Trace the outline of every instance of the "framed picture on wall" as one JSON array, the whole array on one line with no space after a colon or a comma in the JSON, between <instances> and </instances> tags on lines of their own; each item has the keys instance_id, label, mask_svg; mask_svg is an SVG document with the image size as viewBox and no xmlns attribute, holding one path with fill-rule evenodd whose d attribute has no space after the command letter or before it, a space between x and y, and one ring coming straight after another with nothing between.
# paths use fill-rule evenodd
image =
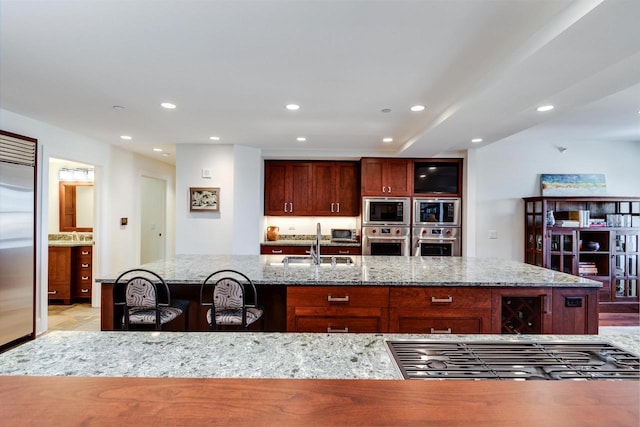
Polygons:
<instances>
[{"instance_id":1,"label":"framed picture on wall","mask_svg":"<svg viewBox=\"0 0 640 427\"><path fill-rule=\"evenodd\" d=\"M219 198L220 188L200 187L190 187L190 211L219 212L220 203Z\"/></svg>"}]
</instances>

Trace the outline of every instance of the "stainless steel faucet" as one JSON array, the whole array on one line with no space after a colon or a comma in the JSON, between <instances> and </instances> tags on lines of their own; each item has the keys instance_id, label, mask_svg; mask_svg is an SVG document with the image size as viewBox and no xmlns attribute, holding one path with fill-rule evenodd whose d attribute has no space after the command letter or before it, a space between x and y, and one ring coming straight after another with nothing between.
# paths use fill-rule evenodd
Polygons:
<instances>
[{"instance_id":1,"label":"stainless steel faucet","mask_svg":"<svg viewBox=\"0 0 640 427\"><path fill-rule=\"evenodd\" d=\"M313 244L310 251L310 254L313 259L314 264L319 266L321 262L320 253L321 231L321 225L318 221L317 226L317 232L316 237L315 248Z\"/></svg>"}]
</instances>

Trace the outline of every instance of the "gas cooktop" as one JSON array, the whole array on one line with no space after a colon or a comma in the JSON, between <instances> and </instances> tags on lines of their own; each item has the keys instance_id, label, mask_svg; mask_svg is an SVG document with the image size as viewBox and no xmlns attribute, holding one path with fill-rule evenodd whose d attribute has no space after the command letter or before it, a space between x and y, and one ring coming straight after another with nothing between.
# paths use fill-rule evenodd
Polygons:
<instances>
[{"instance_id":1,"label":"gas cooktop","mask_svg":"<svg viewBox=\"0 0 640 427\"><path fill-rule=\"evenodd\" d=\"M404 379L443 380L453 379L480 380L640 380L640 357L606 342L581 342L541 341L521 342L487 341L465 342L443 341L399 341L386 341L387 346Z\"/></svg>"}]
</instances>

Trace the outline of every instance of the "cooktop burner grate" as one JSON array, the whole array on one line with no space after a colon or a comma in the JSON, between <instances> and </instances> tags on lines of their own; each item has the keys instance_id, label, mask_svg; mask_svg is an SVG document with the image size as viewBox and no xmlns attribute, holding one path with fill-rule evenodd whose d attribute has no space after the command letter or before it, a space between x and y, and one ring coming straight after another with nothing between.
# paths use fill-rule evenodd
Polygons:
<instances>
[{"instance_id":1,"label":"cooktop burner grate","mask_svg":"<svg viewBox=\"0 0 640 427\"><path fill-rule=\"evenodd\" d=\"M601 379L618 380L640 380L640 357L606 342L562 342L556 341L542 342L538 341L527 342L481 341L471 342L437 341L395 341L387 340L386 344L404 379L442 380L447 379L540 380L597 380Z\"/></svg>"}]
</instances>

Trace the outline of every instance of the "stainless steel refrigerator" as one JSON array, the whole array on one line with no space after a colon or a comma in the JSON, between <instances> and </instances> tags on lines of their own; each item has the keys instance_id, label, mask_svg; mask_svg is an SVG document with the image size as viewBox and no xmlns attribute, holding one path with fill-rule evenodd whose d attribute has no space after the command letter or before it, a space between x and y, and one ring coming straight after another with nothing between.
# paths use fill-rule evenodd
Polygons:
<instances>
[{"instance_id":1,"label":"stainless steel refrigerator","mask_svg":"<svg viewBox=\"0 0 640 427\"><path fill-rule=\"evenodd\" d=\"M37 141L32 139L0 131L0 349L20 340L35 337L35 186Z\"/></svg>"}]
</instances>

